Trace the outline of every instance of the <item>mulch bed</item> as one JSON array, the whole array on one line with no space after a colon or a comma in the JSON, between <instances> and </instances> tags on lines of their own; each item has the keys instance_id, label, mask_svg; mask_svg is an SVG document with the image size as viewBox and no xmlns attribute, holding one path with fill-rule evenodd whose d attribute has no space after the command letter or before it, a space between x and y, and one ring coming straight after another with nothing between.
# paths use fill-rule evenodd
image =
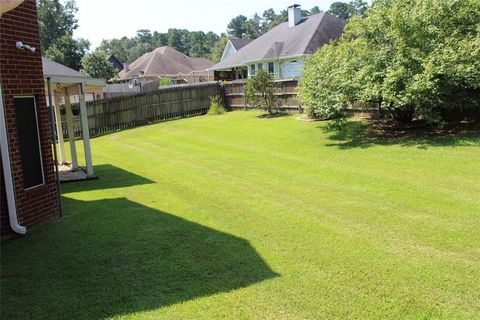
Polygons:
<instances>
[{"instance_id":1,"label":"mulch bed","mask_svg":"<svg viewBox=\"0 0 480 320\"><path fill-rule=\"evenodd\" d=\"M60 182L69 182L76 181L89 180L90 177L88 177L86 171L80 168L73 170L71 164L67 163L64 164L62 164L58 165Z\"/></svg>"},{"instance_id":2,"label":"mulch bed","mask_svg":"<svg viewBox=\"0 0 480 320\"><path fill-rule=\"evenodd\" d=\"M480 134L480 122L470 121L461 121L451 122L440 125L432 125L422 121L413 121L410 123L400 123L390 120L378 120L374 121L370 121L369 125L366 129L366 134L371 137L394 138L407 138L405 139L428 137L449 137L468 134Z\"/></svg>"}]
</instances>

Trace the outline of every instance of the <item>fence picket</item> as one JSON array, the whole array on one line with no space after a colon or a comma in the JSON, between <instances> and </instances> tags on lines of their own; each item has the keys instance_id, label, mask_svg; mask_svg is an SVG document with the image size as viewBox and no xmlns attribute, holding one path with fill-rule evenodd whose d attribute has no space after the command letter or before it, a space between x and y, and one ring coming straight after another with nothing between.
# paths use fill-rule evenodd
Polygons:
<instances>
[{"instance_id":1,"label":"fence picket","mask_svg":"<svg viewBox=\"0 0 480 320\"><path fill-rule=\"evenodd\" d=\"M87 110L90 135L95 136L108 133L115 131L140 125L168 119L193 115L205 114L208 110L210 102L209 97L213 95L221 95L222 90L220 84L216 82L176 86L167 87L145 93L117 97L101 100L87 102ZM73 117L75 138L82 138L80 116L78 115ZM62 115L63 132L64 137L68 137L66 116ZM72 108L78 108L78 104L72 104Z\"/></svg>"}]
</instances>

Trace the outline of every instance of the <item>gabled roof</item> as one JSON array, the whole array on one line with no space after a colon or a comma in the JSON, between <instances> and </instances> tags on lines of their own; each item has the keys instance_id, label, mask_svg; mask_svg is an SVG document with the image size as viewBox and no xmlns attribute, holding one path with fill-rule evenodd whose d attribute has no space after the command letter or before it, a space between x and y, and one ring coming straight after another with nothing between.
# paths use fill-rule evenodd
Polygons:
<instances>
[{"instance_id":1,"label":"gabled roof","mask_svg":"<svg viewBox=\"0 0 480 320\"><path fill-rule=\"evenodd\" d=\"M42 57L42 61L43 71L45 76L57 76L78 77L83 78L88 76L80 72L63 65L45 57Z\"/></svg>"},{"instance_id":2,"label":"gabled roof","mask_svg":"<svg viewBox=\"0 0 480 320\"><path fill-rule=\"evenodd\" d=\"M42 63L44 79L47 80L48 77L52 82L62 84L67 84L84 83L89 86L98 86L103 87L106 83L105 79L93 78L87 75L63 65L52 60L44 57L42 57Z\"/></svg>"},{"instance_id":3,"label":"gabled roof","mask_svg":"<svg viewBox=\"0 0 480 320\"><path fill-rule=\"evenodd\" d=\"M235 49L237 51L244 47L246 45L255 40L253 39L232 39L228 40L230 41L232 45Z\"/></svg>"},{"instance_id":4,"label":"gabled roof","mask_svg":"<svg viewBox=\"0 0 480 320\"><path fill-rule=\"evenodd\" d=\"M215 63L205 58L191 58L168 46L163 46L143 55L139 58L129 65L129 70L127 71L124 69L118 74L119 80L126 80L139 75L142 71L144 77L152 77L171 76L180 74L188 74L194 71L204 71L212 67Z\"/></svg>"},{"instance_id":5,"label":"gabled roof","mask_svg":"<svg viewBox=\"0 0 480 320\"><path fill-rule=\"evenodd\" d=\"M220 70L245 65L249 62L271 59L275 59L312 54L319 48L333 39L338 39L341 35L346 22L331 14L327 13L321 13L302 18L301 22L293 27L289 27L288 22L281 23L268 32L246 45L234 54L226 58L211 69L215 70Z\"/></svg>"}]
</instances>

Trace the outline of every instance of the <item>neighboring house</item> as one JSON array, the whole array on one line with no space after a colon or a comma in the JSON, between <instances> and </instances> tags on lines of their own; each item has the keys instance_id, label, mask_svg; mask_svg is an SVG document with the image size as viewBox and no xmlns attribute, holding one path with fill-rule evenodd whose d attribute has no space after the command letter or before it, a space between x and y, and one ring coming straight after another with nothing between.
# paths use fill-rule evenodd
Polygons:
<instances>
[{"instance_id":1,"label":"neighboring house","mask_svg":"<svg viewBox=\"0 0 480 320\"><path fill-rule=\"evenodd\" d=\"M137 82L137 85L132 85L132 83L121 83L107 84L103 89L103 98L106 99L122 96L126 96L134 94L149 92L159 90L159 84L158 80L143 80Z\"/></svg>"},{"instance_id":2,"label":"neighboring house","mask_svg":"<svg viewBox=\"0 0 480 320\"><path fill-rule=\"evenodd\" d=\"M249 77L255 75L259 69L264 69L278 78L296 78L301 76L301 69L304 64L304 58L314 53L317 49L333 40L340 38L343 32L345 21L329 13L321 13L305 17L301 17L301 9L299 5L288 6L288 21L280 24L258 38L249 43L235 53L228 55L212 68L215 72L215 79L240 79L242 74L247 73Z\"/></svg>"},{"instance_id":3,"label":"neighboring house","mask_svg":"<svg viewBox=\"0 0 480 320\"><path fill-rule=\"evenodd\" d=\"M1 159L0 182L0 228L1 236L17 233L23 234L31 227L59 217L59 193L56 182L51 142L51 131L44 87L36 2L35 0L15 1L0 1L0 141Z\"/></svg>"},{"instance_id":4,"label":"neighboring house","mask_svg":"<svg viewBox=\"0 0 480 320\"><path fill-rule=\"evenodd\" d=\"M124 69L118 75L117 81L124 82L137 78L148 80L159 80L163 78L170 78L172 83L188 83L203 82L213 80L213 72L211 75L208 69L212 67L215 63L205 58L191 58L168 46L163 46L143 55L132 63L124 65Z\"/></svg>"},{"instance_id":5,"label":"neighboring house","mask_svg":"<svg viewBox=\"0 0 480 320\"><path fill-rule=\"evenodd\" d=\"M252 39L229 39L226 45L224 50L220 62L232 56L239 50L254 40ZM248 74L246 68L241 68L233 70L235 72L220 72L215 75L215 80L231 80L242 79L247 78Z\"/></svg>"},{"instance_id":6,"label":"neighboring house","mask_svg":"<svg viewBox=\"0 0 480 320\"><path fill-rule=\"evenodd\" d=\"M254 40L252 39L229 39L227 42L220 61L222 61L236 53L239 50Z\"/></svg>"},{"instance_id":7,"label":"neighboring house","mask_svg":"<svg viewBox=\"0 0 480 320\"><path fill-rule=\"evenodd\" d=\"M112 54L110 54L107 58L107 59L118 72L123 70L124 67L122 63Z\"/></svg>"}]
</instances>

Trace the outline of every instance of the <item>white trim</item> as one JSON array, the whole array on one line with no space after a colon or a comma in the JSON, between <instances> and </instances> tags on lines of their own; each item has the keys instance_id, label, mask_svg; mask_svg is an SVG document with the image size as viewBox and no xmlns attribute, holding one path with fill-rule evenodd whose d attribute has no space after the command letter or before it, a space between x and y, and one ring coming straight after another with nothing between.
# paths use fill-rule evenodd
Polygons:
<instances>
[{"instance_id":1,"label":"white trim","mask_svg":"<svg viewBox=\"0 0 480 320\"><path fill-rule=\"evenodd\" d=\"M294 58L302 58L311 56L313 54L296 54L298 55L285 56L273 58L258 59L245 61L243 63L239 64L224 66L217 68L212 67L211 70L218 71L222 71L238 67L243 67L248 66L253 63L263 62L274 61L279 61L286 60Z\"/></svg>"},{"instance_id":2,"label":"white trim","mask_svg":"<svg viewBox=\"0 0 480 320\"><path fill-rule=\"evenodd\" d=\"M55 103L54 110L56 126L57 135L57 139L59 148L60 158L60 163L62 164L66 163L66 157L64 144L63 133L62 122L60 108L60 98L58 94L55 94L55 100L54 98Z\"/></svg>"},{"instance_id":3,"label":"white trim","mask_svg":"<svg viewBox=\"0 0 480 320\"><path fill-rule=\"evenodd\" d=\"M85 87L84 83L79 83L79 100L81 120L82 132L83 141L84 149L85 161L87 169L87 176L92 176L94 175L92 159L89 134L88 117L85 99Z\"/></svg>"},{"instance_id":4,"label":"white trim","mask_svg":"<svg viewBox=\"0 0 480 320\"><path fill-rule=\"evenodd\" d=\"M26 191L45 185L45 179L43 161L43 155L41 147L40 134L39 130L38 117L37 111L36 98L35 96L30 96L26 95L24 96L14 96L13 99L33 98L34 103L34 107L36 124L37 134L37 138L40 155L40 161L42 177L42 183L28 188L24 188L25 192Z\"/></svg>"},{"instance_id":5,"label":"white trim","mask_svg":"<svg viewBox=\"0 0 480 320\"><path fill-rule=\"evenodd\" d=\"M19 224L17 214L14 189L11 169L9 149L8 146L8 138L5 119L4 111L3 98L1 84L0 85L0 151L2 160L4 176L5 187L7 199L7 204L10 226L13 231L19 234L26 234L26 227Z\"/></svg>"},{"instance_id":6,"label":"white trim","mask_svg":"<svg viewBox=\"0 0 480 320\"><path fill-rule=\"evenodd\" d=\"M71 157L72 165L72 169L78 169L78 165L76 149L74 133L73 117L71 105L70 96L68 92L68 88L65 88L64 91L65 106L67 122L67 126Z\"/></svg>"},{"instance_id":7,"label":"white trim","mask_svg":"<svg viewBox=\"0 0 480 320\"><path fill-rule=\"evenodd\" d=\"M46 81L49 77L51 82L52 83L69 84L74 85L79 83L83 83L88 86L97 86L102 87L106 85L106 83L105 79L92 78L84 77L64 76L52 75L48 75L44 74L44 81Z\"/></svg>"}]
</instances>

